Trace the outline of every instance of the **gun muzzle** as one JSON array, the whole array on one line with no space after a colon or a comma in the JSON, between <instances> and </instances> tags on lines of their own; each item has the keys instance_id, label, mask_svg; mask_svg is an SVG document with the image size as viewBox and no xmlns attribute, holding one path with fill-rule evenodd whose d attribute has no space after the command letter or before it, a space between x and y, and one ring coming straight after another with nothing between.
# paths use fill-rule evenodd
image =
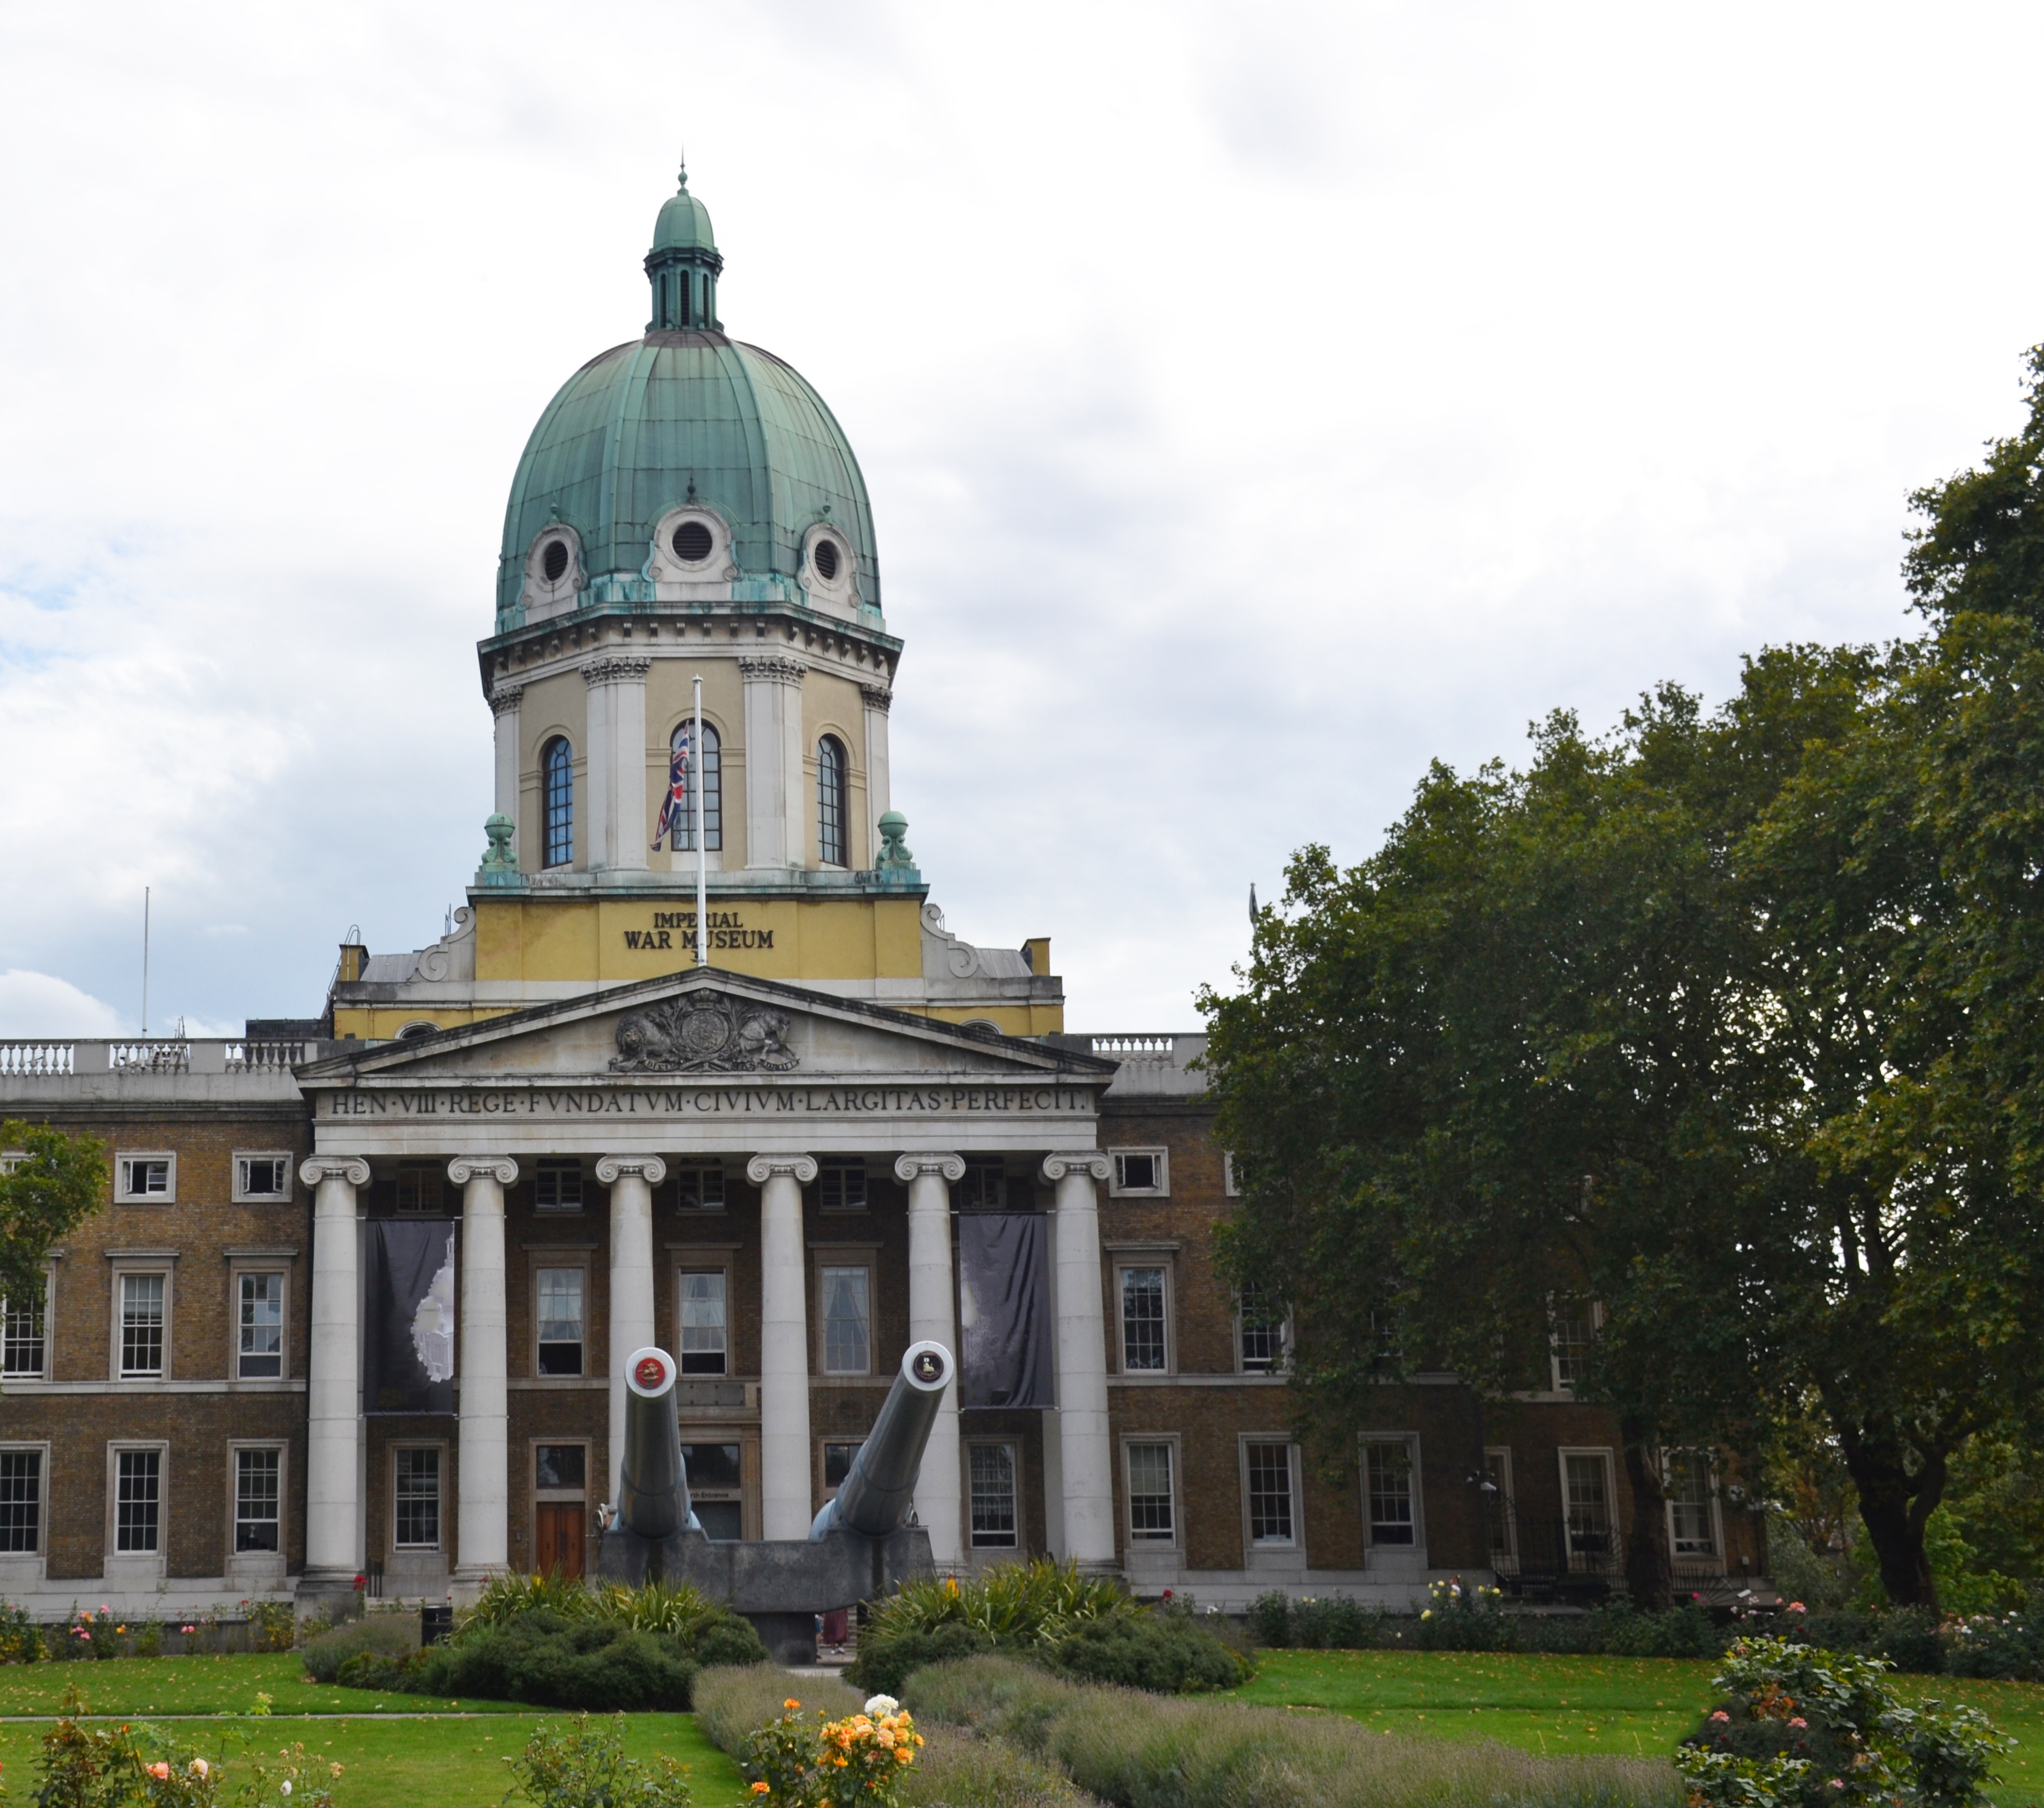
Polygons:
<instances>
[{"instance_id":1,"label":"gun muzzle","mask_svg":"<svg viewBox=\"0 0 2044 1808\"><path fill-rule=\"evenodd\" d=\"M908 1511L928 1441L946 1390L954 1379L955 1363L951 1353L939 1342L927 1340L910 1346L884 1403L836 1498L824 1507L812 1526L813 1541L834 1530L850 1530L874 1537L885 1537L901 1524Z\"/></svg>"},{"instance_id":2,"label":"gun muzzle","mask_svg":"<svg viewBox=\"0 0 2044 1808\"><path fill-rule=\"evenodd\" d=\"M694 1522L678 1427L675 1361L667 1352L650 1345L632 1353L625 1368L627 1395L624 1446L617 1506L618 1522L641 1537L658 1541Z\"/></svg>"}]
</instances>

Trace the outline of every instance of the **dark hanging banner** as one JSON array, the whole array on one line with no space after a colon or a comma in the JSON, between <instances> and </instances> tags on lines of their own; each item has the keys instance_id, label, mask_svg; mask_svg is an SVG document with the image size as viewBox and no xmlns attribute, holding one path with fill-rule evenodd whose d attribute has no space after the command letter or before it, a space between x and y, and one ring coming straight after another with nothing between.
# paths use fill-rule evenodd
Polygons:
<instances>
[{"instance_id":1,"label":"dark hanging banner","mask_svg":"<svg viewBox=\"0 0 2044 1808\"><path fill-rule=\"evenodd\" d=\"M451 1414L455 1411L455 1220L375 1219L367 1223L364 1391L366 1411L371 1414Z\"/></svg>"},{"instance_id":2,"label":"dark hanging banner","mask_svg":"<svg viewBox=\"0 0 2044 1808\"><path fill-rule=\"evenodd\" d=\"M961 1294L961 1365L959 1403L962 1408L1047 1408L1055 1407L1046 1223L1043 1214L966 1212L956 1219Z\"/></svg>"}]
</instances>

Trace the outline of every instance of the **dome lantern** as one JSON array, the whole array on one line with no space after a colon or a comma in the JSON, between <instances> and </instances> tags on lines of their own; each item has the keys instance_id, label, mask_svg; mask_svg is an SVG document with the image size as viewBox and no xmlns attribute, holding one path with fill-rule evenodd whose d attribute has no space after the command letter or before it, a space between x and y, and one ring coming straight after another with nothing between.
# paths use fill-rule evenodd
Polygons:
<instances>
[{"instance_id":1,"label":"dome lantern","mask_svg":"<svg viewBox=\"0 0 2044 1808\"><path fill-rule=\"evenodd\" d=\"M689 192L685 162L679 171L678 193L664 204L656 221L652 246L644 263L651 290L651 315L647 330L721 330L716 309L716 284L724 262L717 250L708 209Z\"/></svg>"}]
</instances>

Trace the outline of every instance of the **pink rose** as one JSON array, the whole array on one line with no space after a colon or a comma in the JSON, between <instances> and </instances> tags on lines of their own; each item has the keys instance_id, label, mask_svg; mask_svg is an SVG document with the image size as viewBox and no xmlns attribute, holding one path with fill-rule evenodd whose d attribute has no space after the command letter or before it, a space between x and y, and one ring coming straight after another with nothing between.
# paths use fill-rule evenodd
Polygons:
<instances>
[{"instance_id":1,"label":"pink rose","mask_svg":"<svg viewBox=\"0 0 2044 1808\"><path fill-rule=\"evenodd\" d=\"M1712 1722L1728 1724L1730 1720L1729 1714L1722 1709L1713 1712L1710 1717Z\"/></svg>"},{"instance_id":2,"label":"pink rose","mask_svg":"<svg viewBox=\"0 0 2044 1808\"><path fill-rule=\"evenodd\" d=\"M1789 1603L1787 1610L1794 1613L1806 1613L1808 1610L1804 1604L1799 1601Z\"/></svg>"},{"instance_id":3,"label":"pink rose","mask_svg":"<svg viewBox=\"0 0 2044 1808\"><path fill-rule=\"evenodd\" d=\"M169 1775L169 1767L167 1762L159 1761L147 1766L149 1775L160 1780L167 1780Z\"/></svg>"}]
</instances>

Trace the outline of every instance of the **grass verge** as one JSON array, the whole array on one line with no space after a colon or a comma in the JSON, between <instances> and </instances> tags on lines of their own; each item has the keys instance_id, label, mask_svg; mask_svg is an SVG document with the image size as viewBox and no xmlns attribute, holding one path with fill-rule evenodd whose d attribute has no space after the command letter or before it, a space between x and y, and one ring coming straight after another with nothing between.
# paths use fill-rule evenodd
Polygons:
<instances>
[{"instance_id":1,"label":"grass verge","mask_svg":"<svg viewBox=\"0 0 2044 1808\"><path fill-rule=\"evenodd\" d=\"M1552 1655L1266 1650L1258 1653L1259 1673L1231 1699L1275 1706L1332 1710L1382 1733L1448 1740L1495 1740L1527 1752L1552 1756L1655 1756L1669 1751L1710 1704L1713 1661ZM2004 1808L2044 1808L2044 1687L1904 1675L1892 1680L1904 1700L1933 1699L1977 1706L2020 1744L2000 1765L2000 1779L1988 1793Z\"/></svg>"}]
</instances>

